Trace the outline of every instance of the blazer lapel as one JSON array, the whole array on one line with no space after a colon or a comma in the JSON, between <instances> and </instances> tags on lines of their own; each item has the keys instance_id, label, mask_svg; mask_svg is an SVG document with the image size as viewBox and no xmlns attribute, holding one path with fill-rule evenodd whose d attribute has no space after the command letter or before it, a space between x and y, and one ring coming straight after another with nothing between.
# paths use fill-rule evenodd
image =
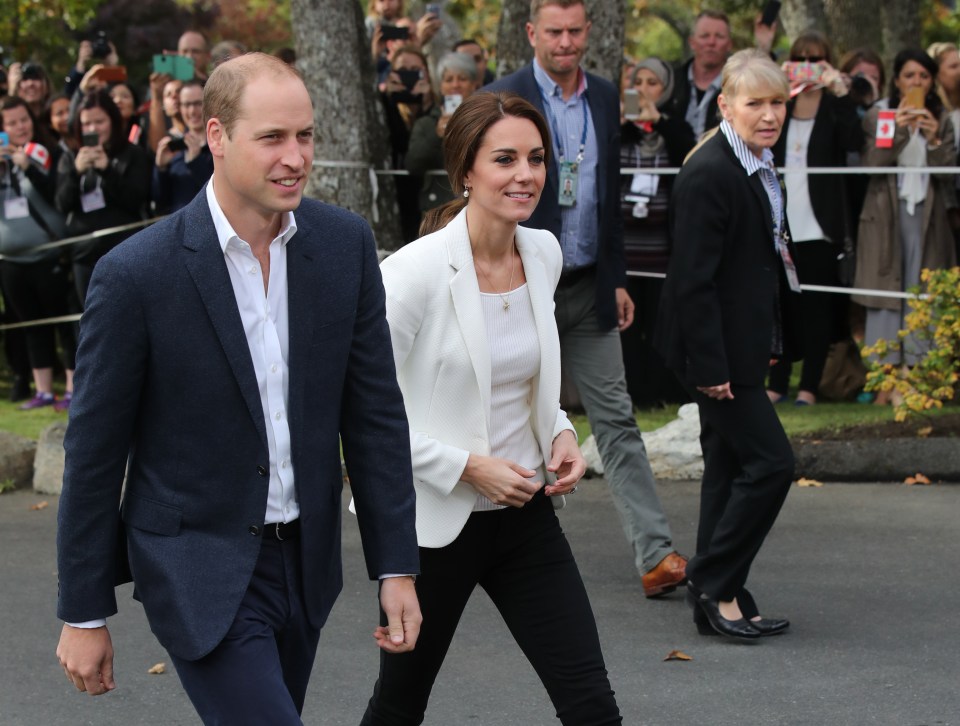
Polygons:
<instances>
[{"instance_id":1,"label":"blazer lapel","mask_svg":"<svg viewBox=\"0 0 960 726\"><path fill-rule=\"evenodd\" d=\"M184 229L185 265L200 295L212 324L261 439L263 446L267 448L266 430L256 377L233 288L208 207L205 194L199 194L187 208Z\"/></svg>"},{"instance_id":2,"label":"blazer lapel","mask_svg":"<svg viewBox=\"0 0 960 726\"><path fill-rule=\"evenodd\" d=\"M462 336L476 376L485 416L484 420L489 423L491 379L490 356L479 288L466 223L465 209L447 227L446 243L449 263L455 272L449 283L452 301Z\"/></svg>"},{"instance_id":3,"label":"blazer lapel","mask_svg":"<svg viewBox=\"0 0 960 726\"><path fill-rule=\"evenodd\" d=\"M299 230L286 243L288 299L288 367L289 375L288 406L291 437L296 437L299 431L303 430L301 425L304 419L303 403L306 377L319 375L317 371L310 370L309 350L314 321L315 302L318 298L317 294L316 261L308 239Z\"/></svg>"}]
</instances>

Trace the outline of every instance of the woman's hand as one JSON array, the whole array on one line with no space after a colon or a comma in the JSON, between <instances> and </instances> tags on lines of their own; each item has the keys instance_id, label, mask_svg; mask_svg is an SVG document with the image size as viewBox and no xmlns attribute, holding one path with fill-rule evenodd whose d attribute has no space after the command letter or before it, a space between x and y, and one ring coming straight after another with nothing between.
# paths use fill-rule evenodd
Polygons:
<instances>
[{"instance_id":1,"label":"woman's hand","mask_svg":"<svg viewBox=\"0 0 960 726\"><path fill-rule=\"evenodd\" d=\"M824 68L821 78L822 85L832 94L839 97L847 95L848 91L848 86L844 79L844 75L839 71L828 63L824 61L821 63Z\"/></svg>"},{"instance_id":2,"label":"woman's hand","mask_svg":"<svg viewBox=\"0 0 960 726\"><path fill-rule=\"evenodd\" d=\"M432 91L430 84L426 78L422 77L417 82L411 92L415 95L419 95L421 99L421 105L424 112L431 107L433 102Z\"/></svg>"},{"instance_id":3,"label":"woman's hand","mask_svg":"<svg viewBox=\"0 0 960 726\"><path fill-rule=\"evenodd\" d=\"M444 138L447 127L450 120L453 114L445 114L440 117L437 122L436 129L437 137Z\"/></svg>"},{"instance_id":4,"label":"woman's hand","mask_svg":"<svg viewBox=\"0 0 960 726\"><path fill-rule=\"evenodd\" d=\"M496 504L517 507L521 507L528 502L541 487L543 482L530 480L537 473L533 470L528 469L508 460L474 454L470 454L461 479L472 485L478 492Z\"/></svg>"},{"instance_id":5,"label":"woman's hand","mask_svg":"<svg viewBox=\"0 0 960 726\"><path fill-rule=\"evenodd\" d=\"M107 168L109 161L106 153L100 145L95 147L81 147L78 152L75 161L75 167L78 173L83 173L92 168L103 170Z\"/></svg>"},{"instance_id":6,"label":"woman's hand","mask_svg":"<svg viewBox=\"0 0 960 726\"><path fill-rule=\"evenodd\" d=\"M921 132L928 143L932 143L936 138L939 127L939 122L928 109L922 109L921 113L915 115L916 123L915 127Z\"/></svg>"},{"instance_id":7,"label":"woman's hand","mask_svg":"<svg viewBox=\"0 0 960 726\"><path fill-rule=\"evenodd\" d=\"M198 157L206 143L206 136L189 130L183 137L187 147L185 151L185 162L189 163Z\"/></svg>"},{"instance_id":8,"label":"woman's hand","mask_svg":"<svg viewBox=\"0 0 960 726\"><path fill-rule=\"evenodd\" d=\"M657 123L661 119L661 114L658 109L655 102L650 99L642 93L638 93L639 116L636 121Z\"/></svg>"},{"instance_id":9,"label":"woman's hand","mask_svg":"<svg viewBox=\"0 0 960 726\"><path fill-rule=\"evenodd\" d=\"M158 144L155 159L155 166L162 171L168 167L173 157L177 152L169 149L169 145L172 140L171 136L167 135L162 138Z\"/></svg>"},{"instance_id":10,"label":"woman's hand","mask_svg":"<svg viewBox=\"0 0 960 726\"><path fill-rule=\"evenodd\" d=\"M733 399L730 382L726 382L716 386L697 387L698 392L699 391L708 397L719 400L728 399Z\"/></svg>"},{"instance_id":11,"label":"woman's hand","mask_svg":"<svg viewBox=\"0 0 960 726\"><path fill-rule=\"evenodd\" d=\"M0 155L9 157L13 163L24 171L26 171L29 165L29 160L25 152L23 147L17 147L7 146L0 149Z\"/></svg>"},{"instance_id":12,"label":"woman's hand","mask_svg":"<svg viewBox=\"0 0 960 726\"><path fill-rule=\"evenodd\" d=\"M85 93L106 87L107 83L99 78L99 74L105 67L104 63L93 64L83 76L79 84L79 89Z\"/></svg>"},{"instance_id":13,"label":"woman's hand","mask_svg":"<svg viewBox=\"0 0 960 726\"><path fill-rule=\"evenodd\" d=\"M387 76L384 91L388 94L393 94L401 92L406 89L397 72L391 70Z\"/></svg>"},{"instance_id":14,"label":"woman's hand","mask_svg":"<svg viewBox=\"0 0 960 726\"><path fill-rule=\"evenodd\" d=\"M545 487L545 494L549 496L561 495L569 493L574 489L586 470L586 463L578 446L575 434L569 430L563 430L553 441L550 461L545 469L558 477L554 484Z\"/></svg>"}]
</instances>

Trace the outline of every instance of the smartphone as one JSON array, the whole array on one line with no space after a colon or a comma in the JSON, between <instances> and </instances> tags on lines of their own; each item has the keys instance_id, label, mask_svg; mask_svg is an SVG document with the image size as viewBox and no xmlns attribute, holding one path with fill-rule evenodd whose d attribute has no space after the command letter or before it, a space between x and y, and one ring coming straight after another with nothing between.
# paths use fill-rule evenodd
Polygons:
<instances>
[{"instance_id":1,"label":"smartphone","mask_svg":"<svg viewBox=\"0 0 960 726\"><path fill-rule=\"evenodd\" d=\"M443 109L443 115L451 115L455 112L462 102L463 98L461 94L452 94L444 96Z\"/></svg>"},{"instance_id":2,"label":"smartphone","mask_svg":"<svg viewBox=\"0 0 960 726\"><path fill-rule=\"evenodd\" d=\"M425 13L436 16L440 15L440 3L428 3L425 7Z\"/></svg>"},{"instance_id":3,"label":"smartphone","mask_svg":"<svg viewBox=\"0 0 960 726\"><path fill-rule=\"evenodd\" d=\"M798 82L804 82L819 83L825 70L824 64L818 62L814 63L807 61L788 61L783 64L783 69L791 83Z\"/></svg>"},{"instance_id":4,"label":"smartphone","mask_svg":"<svg viewBox=\"0 0 960 726\"><path fill-rule=\"evenodd\" d=\"M82 136L82 145L85 147L94 147L99 146L100 142L98 133L84 133Z\"/></svg>"},{"instance_id":5,"label":"smartphone","mask_svg":"<svg viewBox=\"0 0 960 726\"><path fill-rule=\"evenodd\" d=\"M10 141L8 133L4 132L0 132L0 146L9 146Z\"/></svg>"},{"instance_id":6,"label":"smartphone","mask_svg":"<svg viewBox=\"0 0 960 726\"><path fill-rule=\"evenodd\" d=\"M182 137L172 137L167 147L170 151L175 152L184 151L188 148L185 139Z\"/></svg>"},{"instance_id":7,"label":"smartphone","mask_svg":"<svg viewBox=\"0 0 960 726\"><path fill-rule=\"evenodd\" d=\"M384 41L391 40L409 40L409 28L405 26L397 26L385 24L381 26L381 37Z\"/></svg>"},{"instance_id":8,"label":"smartphone","mask_svg":"<svg viewBox=\"0 0 960 726\"><path fill-rule=\"evenodd\" d=\"M760 23L769 27L775 22L778 16L781 6L780 0L768 0L765 4L762 11Z\"/></svg>"},{"instance_id":9,"label":"smartphone","mask_svg":"<svg viewBox=\"0 0 960 726\"><path fill-rule=\"evenodd\" d=\"M629 88L624 90L624 118L628 120L633 120L639 118L640 114L639 99L639 92L635 89Z\"/></svg>"},{"instance_id":10,"label":"smartphone","mask_svg":"<svg viewBox=\"0 0 960 726\"><path fill-rule=\"evenodd\" d=\"M913 109L922 110L925 106L925 95L923 89L920 87L911 87L906 92L903 97L906 106Z\"/></svg>"},{"instance_id":11,"label":"smartphone","mask_svg":"<svg viewBox=\"0 0 960 726\"><path fill-rule=\"evenodd\" d=\"M170 75L173 79L183 81L191 80L195 77L194 68L194 62L192 58L187 57L174 54L158 54L153 56L153 72Z\"/></svg>"},{"instance_id":12,"label":"smartphone","mask_svg":"<svg viewBox=\"0 0 960 726\"><path fill-rule=\"evenodd\" d=\"M399 69L395 71L406 89L412 92L417 83L423 78L423 72L419 70Z\"/></svg>"},{"instance_id":13,"label":"smartphone","mask_svg":"<svg viewBox=\"0 0 960 726\"><path fill-rule=\"evenodd\" d=\"M114 83L125 82L128 78L126 66L104 66L97 74L98 79L108 83Z\"/></svg>"}]
</instances>

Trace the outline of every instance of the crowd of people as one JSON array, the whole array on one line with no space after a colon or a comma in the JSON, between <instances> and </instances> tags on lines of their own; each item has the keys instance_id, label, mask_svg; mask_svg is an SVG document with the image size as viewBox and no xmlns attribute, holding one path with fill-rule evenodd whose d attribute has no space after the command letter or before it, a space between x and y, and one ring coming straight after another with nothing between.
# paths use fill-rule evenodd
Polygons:
<instances>
[{"instance_id":1,"label":"crowd of people","mask_svg":"<svg viewBox=\"0 0 960 726\"><path fill-rule=\"evenodd\" d=\"M43 66L35 62L11 63L4 73L9 94L0 99L0 182L4 199L4 214L0 224L0 271L4 323L66 317L82 311L92 271L98 260L135 230L137 223L178 210L192 200L210 177L213 168L203 123L203 85L211 68L247 51L236 41L224 41L211 48L204 34L189 29L180 36L175 54L192 62L192 77L173 78L169 73L154 70L142 85L129 78L114 45L102 35L78 43L75 62L61 89L55 88ZM70 408L76 343L75 322L11 329L4 334L4 349L13 377L10 397L26 410L50 406L62 412ZM55 396L53 381L58 368L65 372L65 393ZM47 246L53 241L87 235L83 241L61 248ZM125 229L93 237L93 232L130 225ZM149 90L149 98L141 101L141 90Z\"/></svg>"},{"instance_id":2,"label":"crowd of people","mask_svg":"<svg viewBox=\"0 0 960 726\"><path fill-rule=\"evenodd\" d=\"M53 315L87 306L80 349L66 324L26 333L27 363L38 391L27 405L71 407L58 543L60 663L76 689L98 695L115 688L108 618L116 612L115 583L133 579L153 630L170 653L185 690L205 723L298 723L322 626L339 589L340 450L347 464L370 577L380 581L380 670L361 724L419 724L466 606L478 586L488 593L540 678L563 724L622 724L586 589L555 511L574 495L586 465L560 398L561 370L574 383L586 412L645 597L660 597L684 585L698 633L750 641L787 632L789 619L765 616L748 585L752 565L784 503L795 471L792 451L773 405L788 400L792 364L803 359L797 405L815 405L830 344L850 332L849 311L835 297L801 292L801 283L840 286L842 257L855 255L854 285L896 291L918 282L920 268L956 265L957 179L936 172L957 162L960 66L955 45L899 52L885 98L883 64L871 49L853 50L836 64L829 39L811 30L795 38L782 65L771 58L775 21L757 19L754 48L734 52L727 16L704 10L692 26L692 59L678 67L654 56L627 63L620 86L583 68L591 27L584 0L532 0L526 31L535 57L517 72L491 82L482 46L458 35L437 5L413 20L398 0L372 0L367 27L396 168L408 168L415 182L397 186L405 245L379 266L370 227L350 212L302 198L313 161L313 107L303 79L283 60L186 32L178 49L196 68L191 79L150 76L150 101L140 107L136 88L114 77L115 53L83 49L63 95L51 99L48 79L26 63L2 103L5 211L0 233L4 295L19 316ZM644 374L670 376L699 409L704 463L696 552L688 559L676 550L633 411L621 337L632 329L651 350ZM866 295L865 340L891 336L902 324L903 304ZM123 233L92 237L63 256L45 243L173 212L116 250ZM849 180L804 170L849 165L903 167L903 172ZM69 393L57 402L51 392L58 333ZM902 359L908 366L923 349L908 339ZM628 282L627 268L667 275ZM250 135L271 128L271 142L262 149Z\"/></svg>"}]
</instances>

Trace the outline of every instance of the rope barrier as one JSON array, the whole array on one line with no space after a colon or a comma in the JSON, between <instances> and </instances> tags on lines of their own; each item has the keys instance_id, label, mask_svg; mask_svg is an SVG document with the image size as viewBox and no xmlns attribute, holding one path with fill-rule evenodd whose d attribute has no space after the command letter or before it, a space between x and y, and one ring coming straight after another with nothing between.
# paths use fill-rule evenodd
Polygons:
<instances>
[{"instance_id":1,"label":"rope barrier","mask_svg":"<svg viewBox=\"0 0 960 726\"><path fill-rule=\"evenodd\" d=\"M134 230L143 227L148 226L164 218L163 216L158 216L153 218L99 230L86 234L67 238L43 244L31 249L31 252L38 251L43 251L72 245L85 241L92 240L107 236L121 232ZM0 260L9 259L16 259L0 255Z\"/></svg>"},{"instance_id":2,"label":"rope barrier","mask_svg":"<svg viewBox=\"0 0 960 726\"><path fill-rule=\"evenodd\" d=\"M778 167L777 172L784 174L805 174L821 176L836 175L881 175L905 173L910 174L918 174L923 173L941 175L960 174L960 166L940 167L885 167ZM376 176L413 176L410 172L404 169L375 169L371 166L356 162L314 161L314 165L333 168L371 168ZM675 175L679 173L680 167L634 167L620 169L621 176L639 173L657 175ZM437 169L424 172L428 176L447 176L446 170Z\"/></svg>"}]
</instances>

